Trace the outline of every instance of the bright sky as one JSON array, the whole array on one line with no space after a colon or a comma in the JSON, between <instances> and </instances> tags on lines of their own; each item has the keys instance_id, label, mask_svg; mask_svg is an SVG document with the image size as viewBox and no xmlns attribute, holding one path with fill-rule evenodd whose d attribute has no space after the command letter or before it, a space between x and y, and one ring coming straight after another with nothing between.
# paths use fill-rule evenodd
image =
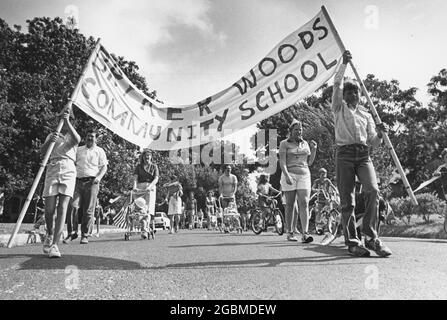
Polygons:
<instances>
[{"instance_id":1,"label":"bright sky","mask_svg":"<svg viewBox=\"0 0 447 320\"><path fill-rule=\"evenodd\" d=\"M426 85L431 77L447 66L447 44L445 33L447 29L447 0L399 0L395 1L377 0L329 0L325 1L297 0L107 0L0 0L0 17L10 25L19 24L26 30L26 20L41 16L65 18L69 12L77 12L80 31L87 36L100 37L104 46L110 51L129 60L134 60L140 67L140 71L146 78L150 88L156 90L159 98L169 104L192 104L228 87L260 61L280 40L315 16L320 9L321 5L325 5L346 47L352 52L353 60L361 77L371 73L384 80L397 79L402 88L417 87L419 91L417 97L425 104L428 100Z\"/></svg>"}]
</instances>

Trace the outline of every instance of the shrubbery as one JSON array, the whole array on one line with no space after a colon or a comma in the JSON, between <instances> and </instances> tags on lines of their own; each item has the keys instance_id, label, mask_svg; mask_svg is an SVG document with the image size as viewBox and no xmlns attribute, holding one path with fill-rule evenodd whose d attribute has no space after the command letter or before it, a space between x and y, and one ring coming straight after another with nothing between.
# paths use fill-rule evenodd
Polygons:
<instances>
[{"instance_id":1,"label":"shrubbery","mask_svg":"<svg viewBox=\"0 0 447 320\"><path fill-rule=\"evenodd\" d=\"M441 200L435 195L431 193L424 193L416 195L416 198L418 202L418 206L415 206L411 201L409 197L403 198L392 198L389 202L394 212L395 216L402 219L406 218L409 224L412 215L414 215L422 217L424 221L429 222L430 216L433 215L439 215L444 216L447 211L447 205L445 201Z\"/></svg>"}]
</instances>

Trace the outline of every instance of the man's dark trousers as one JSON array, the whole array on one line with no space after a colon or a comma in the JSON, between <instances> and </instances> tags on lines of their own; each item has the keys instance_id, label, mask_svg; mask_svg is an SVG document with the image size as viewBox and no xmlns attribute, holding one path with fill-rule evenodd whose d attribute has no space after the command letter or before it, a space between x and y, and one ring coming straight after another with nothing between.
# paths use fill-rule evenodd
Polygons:
<instances>
[{"instance_id":1,"label":"man's dark trousers","mask_svg":"<svg viewBox=\"0 0 447 320\"><path fill-rule=\"evenodd\" d=\"M81 233L82 237L87 237L91 235L93 227L94 219L94 215L97 201L97 197L99 190L99 184L94 184L95 177L87 177L85 178L77 178L74 196L72 205L74 208L74 210L78 209L81 215Z\"/></svg>"},{"instance_id":2,"label":"man's dark trousers","mask_svg":"<svg viewBox=\"0 0 447 320\"><path fill-rule=\"evenodd\" d=\"M376 175L372 162L369 156L369 149L366 145L352 144L354 145L338 146L336 153L336 167L337 185L339 190L342 218L342 223L346 245L351 246L362 244L356 232L354 211L355 201L355 177L357 176L362 185L362 189L365 195L366 212L363 219L362 232L373 239L378 237L377 232L379 193Z\"/></svg>"}]
</instances>

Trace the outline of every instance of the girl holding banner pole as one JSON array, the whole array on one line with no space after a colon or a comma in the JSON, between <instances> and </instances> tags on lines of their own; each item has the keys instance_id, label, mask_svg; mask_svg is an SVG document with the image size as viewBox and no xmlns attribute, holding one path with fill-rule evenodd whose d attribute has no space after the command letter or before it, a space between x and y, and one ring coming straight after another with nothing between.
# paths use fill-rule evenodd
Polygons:
<instances>
[{"instance_id":1,"label":"girl holding banner pole","mask_svg":"<svg viewBox=\"0 0 447 320\"><path fill-rule=\"evenodd\" d=\"M63 114L63 125L60 133L55 132L49 135L46 140L41 149L41 153L45 154L49 146L53 141L55 144L47 163L43 195L45 199L45 217L47 233L43 245L43 251L51 258L60 258L61 256L57 245L62 233L69 201L73 196L76 179L76 165L75 167L77 145L82 140L70 122L70 117L71 109L66 108Z\"/></svg>"}]
</instances>

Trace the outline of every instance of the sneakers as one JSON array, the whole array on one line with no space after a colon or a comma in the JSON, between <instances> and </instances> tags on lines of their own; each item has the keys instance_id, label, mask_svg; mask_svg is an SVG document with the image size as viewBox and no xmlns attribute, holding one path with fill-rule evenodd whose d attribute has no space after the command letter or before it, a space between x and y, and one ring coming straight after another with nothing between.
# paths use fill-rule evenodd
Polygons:
<instances>
[{"instance_id":1,"label":"sneakers","mask_svg":"<svg viewBox=\"0 0 447 320\"><path fill-rule=\"evenodd\" d=\"M88 244L89 240L88 242L88 237L84 236L82 236L81 239L80 244Z\"/></svg>"},{"instance_id":2,"label":"sneakers","mask_svg":"<svg viewBox=\"0 0 447 320\"><path fill-rule=\"evenodd\" d=\"M329 233L326 233L326 234L322 240L321 242L321 246L322 244L323 246L331 244L336 238L333 234Z\"/></svg>"},{"instance_id":3,"label":"sneakers","mask_svg":"<svg viewBox=\"0 0 447 320\"><path fill-rule=\"evenodd\" d=\"M68 241L71 240L71 236L69 234L67 237L62 240L62 241L64 244L68 244Z\"/></svg>"},{"instance_id":4,"label":"sneakers","mask_svg":"<svg viewBox=\"0 0 447 320\"><path fill-rule=\"evenodd\" d=\"M290 241L297 242L298 240L293 233L289 233L287 236L287 240Z\"/></svg>"},{"instance_id":5,"label":"sneakers","mask_svg":"<svg viewBox=\"0 0 447 320\"><path fill-rule=\"evenodd\" d=\"M67 242L72 240L72 235L70 234L68 235L67 236L67 237L63 239L63 243L66 244L67 244L69 243Z\"/></svg>"},{"instance_id":6,"label":"sneakers","mask_svg":"<svg viewBox=\"0 0 447 320\"><path fill-rule=\"evenodd\" d=\"M60 258L61 256L61 254L59 250L57 245L52 245L50 248L48 255L49 258Z\"/></svg>"},{"instance_id":7,"label":"sneakers","mask_svg":"<svg viewBox=\"0 0 447 320\"><path fill-rule=\"evenodd\" d=\"M52 246L53 236L48 236L48 234L45 238L44 242L43 243L43 251L46 255L47 254L50 252L51 244Z\"/></svg>"},{"instance_id":8,"label":"sneakers","mask_svg":"<svg viewBox=\"0 0 447 320\"><path fill-rule=\"evenodd\" d=\"M375 252L378 256L382 257L386 257L392 254L391 250L378 238L374 239L368 240L365 239L365 247Z\"/></svg>"},{"instance_id":9,"label":"sneakers","mask_svg":"<svg viewBox=\"0 0 447 320\"><path fill-rule=\"evenodd\" d=\"M143 239L147 239L147 236L148 238L147 232L142 232L141 235L142 240Z\"/></svg>"},{"instance_id":10,"label":"sneakers","mask_svg":"<svg viewBox=\"0 0 447 320\"><path fill-rule=\"evenodd\" d=\"M354 256L359 257L369 257L370 255L370 254L369 250L365 248L362 244L358 244L360 245L353 246L349 246L348 249L349 253Z\"/></svg>"},{"instance_id":11,"label":"sneakers","mask_svg":"<svg viewBox=\"0 0 447 320\"><path fill-rule=\"evenodd\" d=\"M309 233L305 233L304 235L303 233L302 239L302 243L309 243L313 242L313 238Z\"/></svg>"}]
</instances>

